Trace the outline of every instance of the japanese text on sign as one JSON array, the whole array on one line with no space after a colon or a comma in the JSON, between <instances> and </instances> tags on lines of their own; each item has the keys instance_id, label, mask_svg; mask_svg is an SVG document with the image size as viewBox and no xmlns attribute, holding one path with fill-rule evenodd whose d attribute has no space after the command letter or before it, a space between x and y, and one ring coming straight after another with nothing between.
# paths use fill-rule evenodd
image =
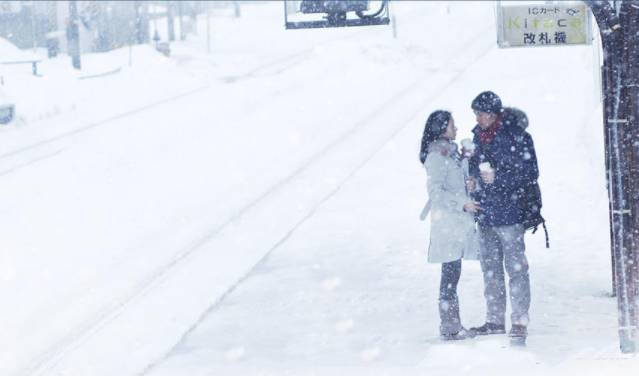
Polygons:
<instances>
[{"instance_id":1,"label":"japanese text on sign","mask_svg":"<svg viewBox=\"0 0 639 376\"><path fill-rule=\"evenodd\" d=\"M591 40L589 11L586 5L581 3L566 3L549 6L533 6L527 5L501 6L498 12L498 41L500 47L520 47L562 45L589 44Z\"/></svg>"}]
</instances>

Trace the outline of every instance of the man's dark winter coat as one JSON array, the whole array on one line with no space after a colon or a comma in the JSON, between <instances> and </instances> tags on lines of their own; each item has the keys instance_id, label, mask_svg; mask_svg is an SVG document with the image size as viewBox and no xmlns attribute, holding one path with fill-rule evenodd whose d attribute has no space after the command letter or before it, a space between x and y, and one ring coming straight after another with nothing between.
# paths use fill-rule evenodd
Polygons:
<instances>
[{"instance_id":1,"label":"man's dark winter coat","mask_svg":"<svg viewBox=\"0 0 639 376\"><path fill-rule=\"evenodd\" d=\"M526 124L519 123L522 117L518 117L517 110L505 109L498 119L501 125L497 130L493 139L488 144L482 144L479 137L480 129L478 125L473 129L476 152L469 162L470 175L475 177L479 183L479 190L472 195L480 204L481 210L478 218L480 225L491 226L501 226L517 224L525 224L528 220L522 207L522 200L533 185L538 188L536 181L539 175L536 156L532 138L525 130ZM484 184L481 180L478 165L484 162L489 162L496 172L494 184ZM538 205L541 209L540 195Z\"/></svg>"}]
</instances>

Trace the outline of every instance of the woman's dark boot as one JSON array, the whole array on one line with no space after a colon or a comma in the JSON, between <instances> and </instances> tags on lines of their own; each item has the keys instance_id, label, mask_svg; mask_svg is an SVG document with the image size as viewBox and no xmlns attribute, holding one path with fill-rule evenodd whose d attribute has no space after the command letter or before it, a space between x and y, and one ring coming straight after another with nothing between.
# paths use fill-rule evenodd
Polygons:
<instances>
[{"instance_id":1,"label":"woman's dark boot","mask_svg":"<svg viewBox=\"0 0 639 376\"><path fill-rule=\"evenodd\" d=\"M458 299L456 297L452 300L440 300L439 304L440 320L441 318L440 332L442 340L461 340L473 337L461 324L460 320Z\"/></svg>"}]
</instances>

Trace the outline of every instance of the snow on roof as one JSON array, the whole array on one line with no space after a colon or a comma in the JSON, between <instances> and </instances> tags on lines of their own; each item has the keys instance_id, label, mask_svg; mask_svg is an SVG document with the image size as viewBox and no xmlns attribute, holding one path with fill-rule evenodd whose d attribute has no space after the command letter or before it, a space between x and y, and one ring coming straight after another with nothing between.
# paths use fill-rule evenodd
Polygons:
<instances>
[{"instance_id":1,"label":"snow on roof","mask_svg":"<svg viewBox=\"0 0 639 376\"><path fill-rule=\"evenodd\" d=\"M30 50L22 50L18 48L13 44L9 41L1 37L0 38L0 62L13 61L35 60L39 60L41 58Z\"/></svg>"}]
</instances>

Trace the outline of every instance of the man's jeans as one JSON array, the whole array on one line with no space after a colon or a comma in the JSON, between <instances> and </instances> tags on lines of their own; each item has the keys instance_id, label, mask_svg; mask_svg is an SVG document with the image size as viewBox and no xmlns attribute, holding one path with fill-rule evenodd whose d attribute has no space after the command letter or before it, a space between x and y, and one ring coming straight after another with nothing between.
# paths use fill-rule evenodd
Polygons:
<instances>
[{"instance_id":1,"label":"man's jeans","mask_svg":"<svg viewBox=\"0 0 639 376\"><path fill-rule=\"evenodd\" d=\"M511 305L512 311L510 323L527 326L529 321L528 311L530 306L530 296L529 265L525 255L524 234L524 227L520 224L515 225L490 227L486 226L480 226L480 259L484 281L484 293L487 305L487 322L501 325L505 325L506 301L506 293L504 267L508 274Z\"/></svg>"}]
</instances>

